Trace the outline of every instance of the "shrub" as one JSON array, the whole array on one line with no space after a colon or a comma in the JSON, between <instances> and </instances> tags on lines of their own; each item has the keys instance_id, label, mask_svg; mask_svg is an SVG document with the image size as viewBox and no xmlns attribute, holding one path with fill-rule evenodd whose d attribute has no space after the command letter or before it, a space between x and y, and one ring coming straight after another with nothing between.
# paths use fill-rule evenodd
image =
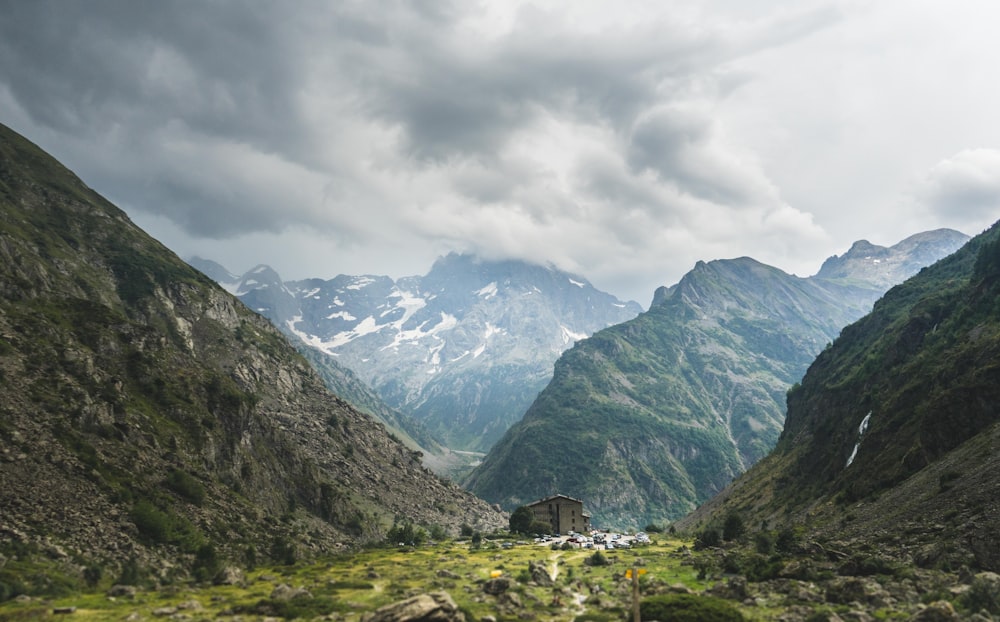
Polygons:
<instances>
[{"instance_id":1,"label":"shrub","mask_svg":"<svg viewBox=\"0 0 1000 622\"><path fill-rule=\"evenodd\" d=\"M799 545L800 537L793 527L786 527L778 533L775 543L775 546L778 552L787 554L795 552Z\"/></svg>"},{"instance_id":2,"label":"shrub","mask_svg":"<svg viewBox=\"0 0 1000 622\"><path fill-rule=\"evenodd\" d=\"M114 582L116 584L138 586L141 582L144 574L142 570L139 566L137 560L133 557L123 564L121 571L118 577Z\"/></svg>"},{"instance_id":3,"label":"shrub","mask_svg":"<svg viewBox=\"0 0 1000 622\"><path fill-rule=\"evenodd\" d=\"M592 555L584 560L584 563L589 566L606 566L610 564L610 562L606 556L600 551L595 551Z\"/></svg>"},{"instance_id":4,"label":"shrub","mask_svg":"<svg viewBox=\"0 0 1000 622\"><path fill-rule=\"evenodd\" d=\"M196 505L201 506L205 500L206 494L204 486L195 478L187 472L177 469L172 469L164 482L167 487L185 499Z\"/></svg>"},{"instance_id":5,"label":"shrub","mask_svg":"<svg viewBox=\"0 0 1000 622\"><path fill-rule=\"evenodd\" d=\"M204 544L198 548L192 570L192 574L197 581L205 582L213 579L221 570L221 562L214 548L211 544Z\"/></svg>"},{"instance_id":6,"label":"shrub","mask_svg":"<svg viewBox=\"0 0 1000 622\"><path fill-rule=\"evenodd\" d=\"M405 523L402 525L393 526L388 532L386 538L387 543L392 545L399 544L404 544L413 546L417 546L423 543L427 538L427 534L423 529L416 527L411 523Z\"/></svg>"},{"instance_id":7,"label":"shrub","mask_svg":"<svg viewBox=\"0 0 1000 622\"><path fill-rule=\"evenodd\" d=\"M1000 613L1000 594L996 588L996 584L992 581L983 576L977 576L974 580L969 590L962 599L961 603L969 612L976 613L980 612L984 610L992 614L996 614Z\"/></svg>"},{"instance_id":8,"label":"shrub","mask_svg":"<svg viewBox=\"0 0 1000 622\"><path fill-rule=\"evenodd\" d=\"M721 536L718 530L711 528L707 528L696 535L694 546L694 550L702 550L719 546L721 542Z\"/></svg>"},{"instance_id":9,"label":"shrub","mask_svg":"<svg viewBox=\"0 0 1000 622\"><path fill-rule=\"evenodd\" d=\"M97 586L103 576L103 568L97 564L91 564L83 569L83 578L88 587L92 589Z\"/></svg>"},{"instance_id":10,"label":"shrub","mask_svg":"<svg viewBox=\"0 0 1000 622\"><path fill-rule=\"evenodd\" d=\"M763 555L768 555L774 552L775 548L775 537L770 531L762 531L757 533L754 537L755 548L757 552Z\"/></svg>"},{"instance_id":11,"label":"shrub","mask_svg":"<svg viewBox=\"0 0 1000 622\"><path fill-rule=\"evenodd\" d=\"M147 500L141 500L133 506L131 517L137 528L141 539L149 543L167 543L171 538L171 521L169 516Z\"/></svg>"},{"instance_id":12,"label":"shrub","mask_svg":"<svg viewBox=\"0 0 1000 622\"><path fill-rule=\"evenodd\" d=\"M728 541L736 540L742 537L746 531L745 521L741 515L732 511L725 518L722 534L723 540Z\"/></svg>"},{"instance_id":13,"label":"shrub","mask_svg":"<svg viewBox=\"0 0 1000 622\"><path fill-rule=\"evenodd\" d=\"M511 513L509 520L509 528L512 533L520 533L525 534L530 533L530 526L534 519L534 512L528 506L520 506Z\"/></svg>"},{"instance_id":14,"label":"shrub","mask_svg":"<svg viewBox=\"0 0 1000 622\"><path fill-rule=\"evenodd\" d=\"M663 594L644 599L640 604L640 618L645 621L658 620L669 620L673 622L739 622L745 619L738 609L727 601L717 598L687 594Z\"/></svg>"}]
</instances>

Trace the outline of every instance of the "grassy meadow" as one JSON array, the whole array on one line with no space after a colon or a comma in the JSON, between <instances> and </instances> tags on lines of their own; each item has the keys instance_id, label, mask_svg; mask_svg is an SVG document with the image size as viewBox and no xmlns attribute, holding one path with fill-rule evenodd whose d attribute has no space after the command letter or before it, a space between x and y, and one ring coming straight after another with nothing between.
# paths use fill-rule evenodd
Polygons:
<instances>
[{"instance_id":1,"label":"grassy meadow","mask_svg":"<svg viewBox=\"0 0 1000 622\"><path fill-rule=\"evenodd\" d=\"M689 552L690 541L663 539L640 548L600 552L603 559L593 559L595 551L582 549L556 550L545 544L523 544L504 549L499 541L485 541L477 550L467 542L453 541L416 547L375 548L310 563L257 568L247 573L240 585L215 585L178 582L169 585L137 588L134 595L110 597L111 579L102 580L92 588L52 597L45 596L21 597L0 604L0 620L52 618L82 620L188 619L192 620L285 618L360 621L363 614L417 594L445 590L471 621L492 615L496 620L517 619L527 613L540 620L621 620L627 617L631 600L631 582L624 576L632 566L644 569L640 582L642 590L660 592L679 583L696 592L710 585L699 579L696 558ZM484 592L483 585L497 575L514 580L509 590L499 597ZM529 562L544 564L555 585L541 587L531 580ZM282 585L308 591L308 595L287 599L279 598L275 589Z\"/></svg>"}]
</instances>

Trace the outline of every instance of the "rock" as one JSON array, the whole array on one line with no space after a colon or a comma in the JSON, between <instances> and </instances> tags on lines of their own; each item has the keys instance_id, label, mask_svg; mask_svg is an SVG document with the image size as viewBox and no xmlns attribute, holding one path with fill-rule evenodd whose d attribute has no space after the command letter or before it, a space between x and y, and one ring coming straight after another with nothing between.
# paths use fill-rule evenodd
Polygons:
<instances>
[{"instance_id":1,"label":"rock","mask_svg":"<svg viewBox=\"0 0 1000 622\"><path fill-rule=\"evenodd\" d=\"M550 575L549 571L543 562L538 562L533 560L529 562L529 572L533 582L542 587L549 587L555 584Z\"/></svg>"},{"instance_id":2,"label":"rock","mask_svg":"<svg viewBox=\"0 0 1000 622\"><path fill-rule=\"evenodd\" d=\"M866 585L863 580L853 577L835 579L828 584L826 590L826 601L838 604L848 604L853 602L864 603L867 599Z\"/></svg>"},{"instance_id":3,"label":"rock","mask_svg":"<svg viewBox=\"0 0 1000 622\"><path fill-rule=\"evenodd\" d=\"M436 574L440 578L444 578L451 579L455 580L461 578L457 574L449 570L445 569L439 569Z\"/></svg>"},{"instance_id":4,"label":"rock","mask_svg":"<svg viewBox=\"0 0 1000 622\"><path fill-rule=\"evenodd\" d=\"M270 599L282 601L297 598L312 598L312 594L304 588L294 588L286 584L279 584L271 591Z\"/></svg>"},{"instance_id":5,"label":"rock","mask_svg":"<svg viewBox=\"0 0 1000 622\"><path fill-rule=\"evenodd\" d=\"M67 606L65 607L59 607L53 608L53 614L59 615L60 614L72 614L76 612L76 606Z\"/></svg>"},{"instance_id":6,"label":"rock","mask_svg":"<svg viewBox=\"0 0 1000 622\"><path fill-rule=\"evenodd\" d=\"M201 610L203 607L199 601L195 600L189 600L178 604L177 607L180 610Z\"/></svg>"},{"instance_id":7,"label":"rock","mask_svg":"<svg viewBox=\"0 0 1000 622\"><path fill-rule=\"evenodd\" d=\"M509 590L512 585L511 578L500 576L486 581L483 585L483 591L488 594L496 596L502 594L508 590Z\"/></svg>"},{"instance_id":8,"label":"rock","mask_svg":"<svg viewBox=\"0 0 1000 622\"><path fill-rule=\"evenodd\" d=\"M362 616L362 622L465 622L465 615L459 610L457 605L447 592L436 592L427 594L421 594L402 601L381 607L373 613Z\"/></svg>"},{"instance_id":9,"label":"rock","mask_svg":"<svg viewBox=\"0 0 1000 622\"><path fill-rule=\"evenodd\" d=\"M705 592L717 597L739 601L743 601L751 597L748 588L746 579L741 576L734 576L729 579L725 585L721 584L717 584Z\"/></svg>"},{"instance_id":10,"label":"rock","mask_svg":"<svg viewBox=\"0 0 1000 622\"><path fill-rule=\"evenodd\" d=\"M949 622L961 619L949 601L937 601L932 603L925 608L918 612L910 618L910 622Z\"/></svg>"},{"instance_id":11,"label":"rock","mask_svg":"<svg viewBox=\"0 0 1000 622\"><path fill-rule=\"evenodd\" d=\"M130 599L134 599L136 592L136 586L115 584L107 591L107 596L112 597L124 597Z\"/></svg>"},{"instance_id":12,"label":"rock","mask_svg":"<svg viewBox=\"0 0 1000 622\"><path fill-rule=\"evenodd\" d=\"M245 577L243 572L240 568L232 566L226 566L217 574L213 581L215 585L240 585L244 583Z\"/></svg>"},{"instance_id":13,"label":"rock","mask_svg":"<svg viewBox=\"0 0 1000 622\"><path fill-rule=\"evenodd\" d=\"M177 613L177 607L168 606L166 607L161 607L153 610L152 615L158 617L162 617L171 616Z\"/></svg>"}]
</instances>

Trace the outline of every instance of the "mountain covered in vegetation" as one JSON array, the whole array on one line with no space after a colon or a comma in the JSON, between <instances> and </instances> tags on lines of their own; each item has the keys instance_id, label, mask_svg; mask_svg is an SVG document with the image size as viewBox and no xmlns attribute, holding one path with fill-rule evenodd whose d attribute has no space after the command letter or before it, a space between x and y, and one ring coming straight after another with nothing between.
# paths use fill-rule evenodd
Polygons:
<instances>
[{"instance_id":1,"label":"mountain covered in vegetation","mask_svg":"<svg viewBox=\"0 0 1000 622\"><path fill-rule=\"evenodd\" d=\"M142 232L120 211L27 140L0 125L0 506L2 541L20 554L33 550L77 562L122 565L128 561L161 573L226 558L238 564L271 557L282 559L338 550L348 544L381 539L397 520L455 533L464 524L483 530L505 525L504 517L482 501L431 474L420 465L420 456L389 435L383 426L327 390L311 366L270 323Z\"/></svg>"},{"instance_id":2,"label":"mountain covered in vegetation","mask_svg":"<svg viewBox=\"0 0 1000 622\"><path fill-rule=\"evenodd\" d=\"M789 392L787 421L775 451L682 523L687 527L702 527L722 520L723 514L740 513L748 525L805 525L811 532L855 541L900 554L916 565L957 569L963 566L1000 570L1000 541L995 537L1000 524L1000 408L1000 228L996 224L960 250L889 291L866 317L845 328L839 338L819 355L800 384Z\"/></svg>"},{"instance_id":3,"label":"mountain covered in vegetation","mask_svg":"<svg viewBox=\"0 0 1000 622\"><path fill-rule=\"evenodd\" d=\"M864 314L884 291L884 282L899 280L959 246L968 238L957 232L944 230L916 235L889 249L859 242L844 256L828 260L819 274L808 279L794 276L748 258L700 262L674 286L657 290L651 309L633 320L605 329L566 352L556 363L554 377L520 422L499 442L464 483L471 490L508 508L556 492L584 499L595 524L637 527L679 518L716 493L773 447L783 427L786 390L800 380L811 361L846 325Z\"/></svg>"}]
</instances>

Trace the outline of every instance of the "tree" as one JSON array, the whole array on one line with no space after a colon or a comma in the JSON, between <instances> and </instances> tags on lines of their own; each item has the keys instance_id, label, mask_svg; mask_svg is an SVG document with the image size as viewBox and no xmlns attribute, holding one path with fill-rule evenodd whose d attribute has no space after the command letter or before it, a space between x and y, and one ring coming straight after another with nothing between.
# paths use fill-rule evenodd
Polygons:
<instances>
[{"instance_id":1,"label":"tree","mask_svg":"<svg viewBox=\"0 0 1000 622\"><path fill-rule=\"evenodd\" d=\"M742 516L736 512L732 512L727 515L724 523L722 536L723 540L730 541L736 540L742 537L746 533L746 528L744 520Z\"/></svg>"},{"instance_id":2,"label":"tree","mask_svg":"<svg viewBox=\"0 0 1000 622\"><path fill-rule=\"evenodd\" d=\"M526 534L530 533L531 524L534 520L534 513L528 506L520 506L514 510L509 519L509 528L512 533L521 533Z\"/></svg>"}]
</instances>

